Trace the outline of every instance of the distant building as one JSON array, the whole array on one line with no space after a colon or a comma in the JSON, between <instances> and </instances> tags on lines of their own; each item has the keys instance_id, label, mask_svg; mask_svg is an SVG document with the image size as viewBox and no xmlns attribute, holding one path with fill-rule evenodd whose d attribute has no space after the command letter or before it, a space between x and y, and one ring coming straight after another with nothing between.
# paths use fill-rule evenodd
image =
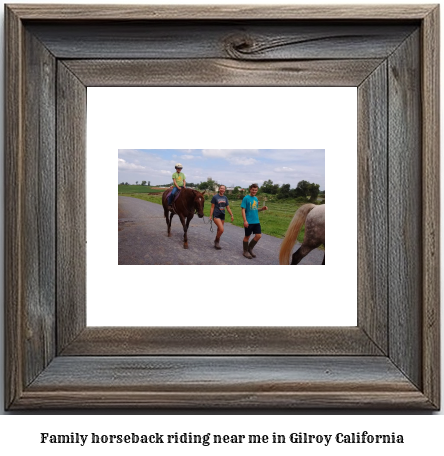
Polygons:
<instances>
[{"instance_id":1,"label":"distant building","mask_svg":"<svg viewBox=\"0 0 444 456\"><path fill-rule=\"evenodd\" d=\"M226 191L228 194L232 194L235 188L236 187L226 187ZM219 192L220 185L216 184L215 183L214 190L216 193ZM239 192L243 192L246 190L242 188L239 188L238 190Z\"/></svg>"}]
</instances>

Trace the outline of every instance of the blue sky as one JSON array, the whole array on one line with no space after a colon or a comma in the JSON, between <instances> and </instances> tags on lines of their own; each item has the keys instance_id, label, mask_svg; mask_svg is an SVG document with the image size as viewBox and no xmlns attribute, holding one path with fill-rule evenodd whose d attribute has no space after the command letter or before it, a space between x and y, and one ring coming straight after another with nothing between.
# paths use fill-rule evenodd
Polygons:
<instances>
[{"instance_id":1,"label":"blue sky","mask_svg":"<svg viewBox=\"0 0 444 456\"><path fill-rule=\"evenodd\" d=\"M186 176L186 181L196 184L210 177L217 182L229 186L240 186L245 187L254 182L260 185L266 180L271 179L274 184L290 184L293 189L299 181L304 180L321 185L320 190L325 190L325 149L320 149L118 149L118 182L126 182L134 184L143 180L150 181L151 185L166 184L171 182L171 176L175 172L174 165L179 161L183 166L183 172Z\"/></svg>"}]
</instances>

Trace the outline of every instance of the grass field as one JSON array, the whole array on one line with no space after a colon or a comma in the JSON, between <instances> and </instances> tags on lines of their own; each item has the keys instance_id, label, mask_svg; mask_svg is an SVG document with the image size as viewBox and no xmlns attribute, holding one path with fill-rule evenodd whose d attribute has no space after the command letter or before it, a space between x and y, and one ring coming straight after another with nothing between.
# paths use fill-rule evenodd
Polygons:
<instances>
[{"instance_id":1,"label":"grass field","mask_svg":"<svg viewBox=\"0 0 444 456\"><path fill-rule=\"evenodd\" d=\"M118 185L118 193L123 195L130 194L137 194L142 193L140 194L155 193L162 193L164 190L164 188L151 187L139 185Z\"/></svg>"},{"instance_id":2,"label":"grass field","mask_svg":"<svg viewBox=\"0 0 444 456\"><path fill-rule=\"evenodd\" d=\"M267 206L269 210L260 212L259 215L261 225L262 233L276 237L283 238L296 210L304 203L286 199L287 200L279 200L267 201ZM243 228L243 222L241 210L241 199L229 199L232 211L234 216L234 220L233 224ZM133 197L158 204L161 204L161 195L153 195L138 193L120 193L120 185L119 187L119 195ZM209 200L205 202L204 209L205 216L209 216L211 204ZM304 226L298 236L299 243L303 241L304 233ZM259 194L258 198L260 203L261 208L263 204L263 198ZM230 223L231 219L227 211L226 219L226 223ZM131 186L128 188L133 188L136 186Z\"/></svg>"}]
</instances>

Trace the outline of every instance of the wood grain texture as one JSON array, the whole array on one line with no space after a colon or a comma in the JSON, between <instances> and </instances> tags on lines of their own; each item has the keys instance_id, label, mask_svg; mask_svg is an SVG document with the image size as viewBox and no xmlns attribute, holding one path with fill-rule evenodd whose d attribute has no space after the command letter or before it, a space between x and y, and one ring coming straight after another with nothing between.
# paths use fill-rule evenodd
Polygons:
<instances>
[{"instance_id":1,"label":"wood grain texture","mask_svg":"<svg viewBox=\"0 0 444 456\"><path fill-rule=\"evenodd\" d=\"M243 21L188 22L160 21L133 23L122 22L116 23L85 22L68 24L30 23L27 28L58 58L97 59L165 59L226 58L233 60L334 59L387 58L418 26L411 24L387 25L380 23L377 27L366 23L349 25L345 24L308 24L304 22Z\"/></svg>"},{"instance_id":2,"label":"wood grain texture","mask_svg":"<svg viewBox=\"0 0 444 456\"><path fill-rule=\"evenodd\" d=\"M152 5L148 6L138 5L106 5L106 9L103 5L39 5L11 4L7 6L19 17L24 20L62 20L67 21L80 20L183 20L210 20L273 19L284 20L288 19L319 20L419 20L424 18L435 5L373 5L293 5L265 6L243 5L210 5L204 6Z\"/></svg>"},{"instance_id":3,"label":"wood grain texture","mask_svg":"<svg viewBox=\"0 0 444 456\"><path fill-rule=\"evenodd\" d=\"M227 408L266 407L334 407L338 408L371 407L395 408L402 407L431 407L427 400L399 371L386 357L249 357L176 357L58 357L27 391L17 407L37 407L43 403L52 407L65 407L73 405L77 407L143 407L147 405L159 408L223 407Z\"/></svg>"},{"instance_id":4,"label":"wood grain texture","mask_svg":"<svg viewBox=\"0 0 444 456\"><path fill-rule=\"evenodd\" d=\"M86 87L59 61L57 72L57 234L57 344L58 353L75 338L86 325L86 176Z\"/></svg>"},{"instance_id":5,"label":"wood grain texture","mask_svg":"<svg viewBox=\"0 0 444 456\"><path fill-rule=\"evenodd\" d=\"M19 395L51 361L55 353L55 285L54 280L55 258L54 184L55 176L55 82L51 77L54 72L54 59L36 39L25 32L16 17L6 12L7 44L6 71L8 84L7 88L6 127L9 133L6 140L6 208L7 220L5 229L7 266L6 305L7 333L6 352L6 388L5 401L7 405ZM22 77L22 70L30 75L29 80Z\"/></svg>"},{"instance_id":6,"label":"wood grain texture","mask_svg":"<svg viewBox=\"0 0 444 456\"><path fill-rule=\"evenodd\" d=\"M389 190L388 194L389 254L388 258L390 275L389 286L389 356L413 383L420 387L422 383L422 318L421 313L423 286L422 267L422 188L421 125L420 48L420 34L418 30L388 59L389 133Z\"/></svg>"},{"instance_id":7,"label":"wood grain texture","mask_svg":"<svg viewBox=\"0 0 444 456\"><path fill-rule=\"evenodd\" d=\"M395 390L371 392L355 392L350 384L343 384L343 391L330 391L310 392L304 391L271 393L266 391L240 392L198 392L188 393L180 392L174 393L131 391L121 392L94 390L59 392L55 389L49 390L26 391L18 402L14 404L14 410L47 408L52 409L112 409L137 409L151 408L156 410L161 409L177 410L184 409L200 409L204 410L223 409L230 410L239 409L247 412L253 410L257 413L268 413L270 409L278 409L288 413L288 409L334 409L385 410L389 409L400 410L434 410L422 393L415 391L401 391Z\"/></svg>"},{"instance_id":8,"label":"wood grain texture","mask_svg":"<svg viewBox=\"0 0 444 456\"><path fill-rule=\"evenodd\" d=\"M22 394L23 388L23 339L22 324L23 320L22 265L22 206L23 184L22 170L23 154L23 118L22 114L23 88L21 73L21 62L23 30L19 21L16 16L6 9L5 14L5 111L5 200L5 316L5 408L9 407Z\"/></svg>"},{"instance_id":9,"label":"wood grain texture","mask_svg":"<svg viewBox=\"0 0 444 456\"><path fill-rule=\"evenodd\" d=\"M217 328L167 327L87 327L60 355L65 356L73 355L82 356L94 356L117 355L123 356L146 355L281 355L381 355L382 353L373 341L360 328L354 327L347 328L335 327L328 328L266 327L261 328L221 327Z\"/></svg>"},{"instance_id":10,"label":"wood grain texture","mask_svg":"<svg viewBox=\"0 0 444 456\"><path fill-rule=\"evenodd\" d=\"M227 385L231 383L230 391L247 391L253 388L258 391L295 390L295 384L311 391L339 390L346 384L354 384L356 391L385 391L390 390L411 391L416 390L411 384L386 357L316 357L263 357L259 356L227 357L199 356L175 357L177 356L133 357L126 358L112 356L100 357L75 357L58 357L51 365L33 384L33 391L57 386L59 390L72 391L81 388L90 390L96 388L115 390L127 386L135 390L175 392L184 391L210 391L227 389ZM381 366L385 367L381 376ZM110 377L114 380L109 384ZM99 374L106 371L106 375Z\"/></svg>"},{"instance_id":11,"label":"wood grain texture","mask_svg":"<svg viewBox=\"0 0 444 456\"><path fill-rule=\"evenodd\" d=\"M180 59L176 60L64 60L65 65L87 86L196 86L355 86L359 85L382 61L381 59L286 61L235 61L227 59Z\"/></svg>"},{"instance_id":12,"label":"wood grain texture","mask_svg":"<svg viewBox=\"0 0 444 456\"><path fill-rule=\"evenodd\" d=\"M423 387L430 400L437 405L440 403L440 383L439 379L440 365L440 333L439 329L440 315L440 220L440 204L439 181L440 159L439 155L440 145L439 129L440 121L439 107L440 103L440 91L439 54L440 50L439 29L439 5L425 17L422 28L422 53L425 57L422 66L422 79L423 83L421 91L423 116L422 121L422 165L423 231L423 320L422 324L424 353L422 361L424 366L423 381Z\"/></svg>"},{"instance_id":13,"label":"wood grain texture","mask_svg":"<svg viewBox=\"0 0 444 456\"><path fill-rule=\"evenodd\" d=\"M56 321L55 312L55 244L56 235L55 216L55 172L56 126L55 59L41 44L36 38L25 32L24 66L28 77L24 82L24 149L27 158L23 163L23 237L23 276L27 281L23 283L24 303L24 351L26 369L24 380L25 385L30 384L55 356Z\"/></svg>"},{"instance_id":14,"label":"wood grain texture","mask_svg":"<svg viewBox=\"0 0 444 456\"><path fill-rule=\"evenodd\" d=\"M387 65L385 60L358 88L358 324L380 348L384 354L388 354L387 326L388 320L387 279L389 275L387 256L388 252L388 212L387 207L388 177L387 172L388 162L387 155L388 151L387 72Z\"/></svg>"},{"instance_id":15,"label":"wood grain texture","mask_svg":"<svg viewBox=\"0 0 444 456\"><path fill-rule=\"evenodd\" d=\"M6 124L7 218L6 227L7 280L6 297L6 407L13 409L33 408L126 407L320 408L333 407L438 409L439 405L439 346L438 175L438 12L436 6L344 7L228 7L188 8L18 5L6 8L7 119ZM261 328L178 328L169 333L170 328L85 328L85 162L86 82L135 84L142 81L145 68L152 70L151 80L161 81L174 68L185 76L173 78L177 86L189 84L197 61L205 83L223 81L238 85L254 72L265 84L319 84L337 77L343 84L362 81L359 91L359 192L366 192L358 210L371 226L360 223L360 279L366 291L360 291L359 328L267 328L266 338ZM90 33L99 22L106 25L109 18L116 34L116 52L124 52L118 25L128 19L130 26L148 19L153 30L129 32L127 48L139 53L134 36L155 37L164 52L179 35L176 19L189 19L188 30L202 26L206 31L197 43L197 34L166 56L155 51L156 43L143 42L158 62L134 61L127 55L113 62L103 62L112 55L112 37L101 28L93 40L88 34L78 42L81 52L98 55L94 62L76 62L77 51L70 25L90 23L81 29ZM53 100L51 93L57 93L57 147L51 158L50 129ZM378 46L365 50L352 33L343 34L345 26L368 27L359 37ZM56 222L56 275L51 268L51 222L46 220L48 213ZM388 263L374 259L387 244L376 236L388 227ZM55 158L57 178L48 189L41 186ZM52 65L50 46L64 51L68 60ZM65 39L49 39L49 28L67 26ZM49 334L57 317L57 352L52 354ZM334 62L347 48L362 61ZM384 207L384 134L387 138L387 189ZM33 33L46 21L49 42ZM56 282L57 308L51 304L51 278ZM171 62L164 61L199 53L202 58ZM387 270L388 294L384 302L383 271ZM384 303L388 301L387 331L384 327ZM25 267L28 254L38 271ZM400 38L399 30L409 30L422 28ZM224 22L219 29L207 27L220 19ZM177 34L161 39L160 29ZM388 60L374 57L390 49ZM342 33L326 33L326 24ZM25 193L29 178L34 195ZM388 133L384 131L384 111L387 115ZM100 42L110 41L100 54ZM238 20L248 33L236 26Z\"/></svg>"}]
</instances>

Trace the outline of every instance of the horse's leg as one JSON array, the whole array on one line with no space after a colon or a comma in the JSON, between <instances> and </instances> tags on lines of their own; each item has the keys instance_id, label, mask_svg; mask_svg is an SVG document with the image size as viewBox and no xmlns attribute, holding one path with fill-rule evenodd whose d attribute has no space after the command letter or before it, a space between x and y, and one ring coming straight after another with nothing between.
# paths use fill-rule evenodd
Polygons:
<instances>
[{"instance_id":1,"label":"horse's leg","mask_svg":"<svg viewBox=\"0 0 444 456\"><path fill-rule=\"evenodd\" d=\"M163 203L164 212L164 216L166 220L167 228L167 232L169 232L169 213L166 206Z\"/></svg>"},{"instance_id":2,"label":"horse's leg","mask_svg":"<svg viewBox=\"0 0 444 456\"><path fill-rule=\"evenodd\" d=\"M188 249L187 237L187 233L189 225L194 216L194 214L190 214L192 215L187 217L186 222L184 229L185 230L184 235L184 248Z\"/></svg>"},{"instance_id":3,"label":"horse's leg","mask_svg":"<svg viewBox=\"0 0 444 456\"><path fill-rule=\"evenodd\" d=\"M187 224L184 216L180 214L178 214L181 222L183 226L184 234L184 249L188 249L187 235L188 223Z\"/></svg>"},{"instance_id":4,"label":"horse's leg","mask_svg":"<svg viewBox=\"0 0 444 456\"><path fill-rule=\"evenodd\" d=\"M168 233L168 237L171 237L171 227L172 219L174 215L175 214L171 212L168 220L168 215L167 218Z\"/></svg>"},{"instance_id":5,"label":"horse's leg","mask_svg":"<svg viewBox=\"0 0 444 456\"><path fill-rule=\"evenodd\" d=\"M316 248L317 248L322 244L320 243L308 243L303 242L301 246L297 251L293 253L291 265L296 265L309 253ZM325 261L325 253L324 255L324 259ZM324 262L322 263L325 264Z\"/></svg>"},{"instance_id":6,"label":"horse's leg","mask_svg":"<svg viewBox=\"0 0 444 456\"><path fill-rule=\"evenodd\" d=\"M323 242L324 248L324 255L322 265L325 265L325 238Z\"/></svg>"},{"instance_id":7,"label":"horse's leg","mask_svg":"<svg viewBox=\"0 0 444 456\"><path fill-rule=\"evenodd\" d=\"M313 249L303 244L302 244L300 248L295 252L294 253L293 252L291 265L296 265Z\"/></svg>"}]
</instances>

